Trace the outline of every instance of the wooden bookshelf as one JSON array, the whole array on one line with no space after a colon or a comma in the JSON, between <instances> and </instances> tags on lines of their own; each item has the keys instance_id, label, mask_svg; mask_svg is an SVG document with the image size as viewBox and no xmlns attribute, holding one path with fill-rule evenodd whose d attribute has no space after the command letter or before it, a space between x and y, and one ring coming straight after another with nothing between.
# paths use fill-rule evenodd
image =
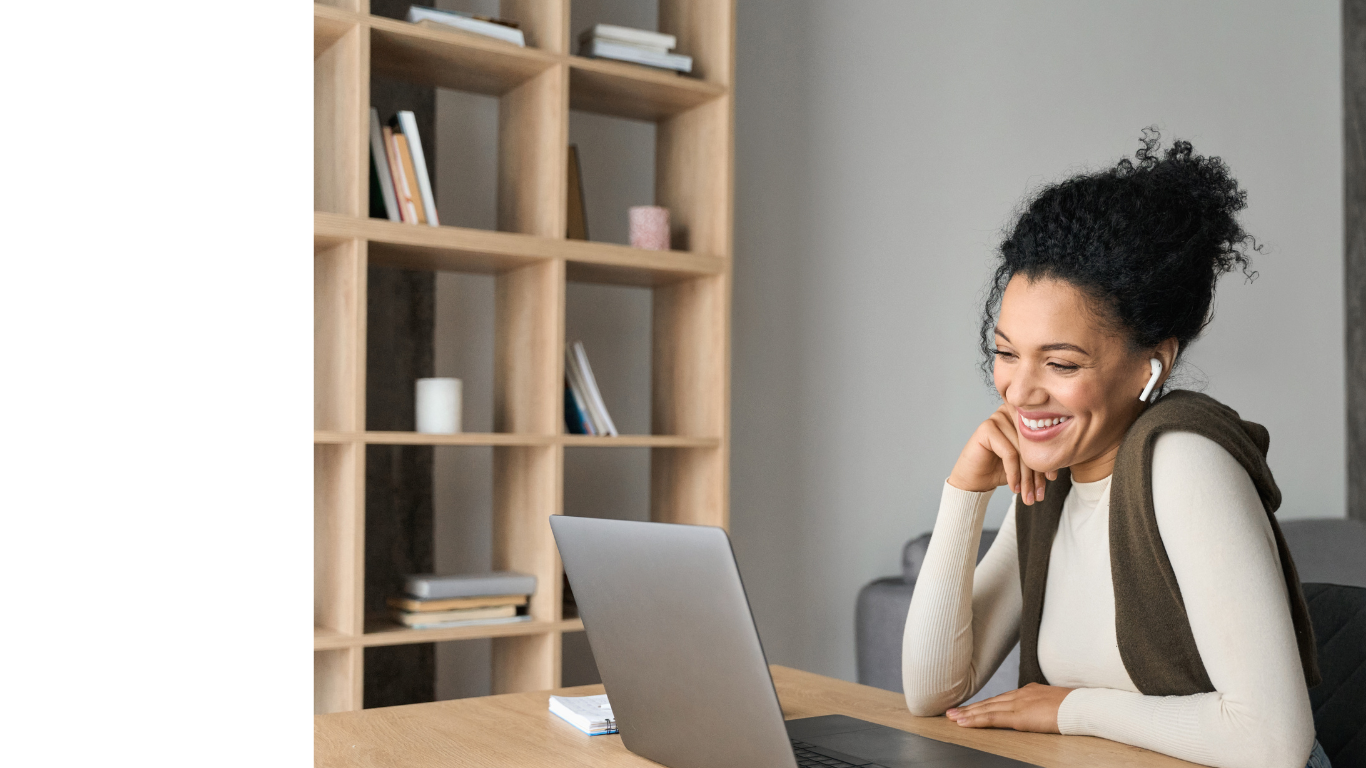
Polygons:
<instances>
[{"instance_id":1,"label":"wooden bookshelf","mask_svg":"<svg viewBox=\"0 0 1366 768\"><path fill-rule=\"evenodd\" d=\"M552 688L560 684L561 635L583 629L580 619L563 615L562 568L545 518L563 512L563 452L588 447L650 449L652 519L727 527L733 134L734 0L659 0L660 30L679 36L678 51L694 56L696 78L570 55L570 0L503 0L501 14L519 21L529 37L526 49L455 31L430 29L368 14L368 0L336 0L315 6L315 258L315 506L314 587L315 711L328 712L361 709L364 647L492 638L495 693ZM535 574L539 579L524 623L421 631L365 618L364 605L364 466L366 445L489 446L493 450L494 567ZM369 265L495 275L495 431L452 435L367 431L365 413L366 274ZM494 96L499 100L498 231L418 226L368 218L368 115L371 74ZM636 285L652 290L652 434L606 438L563 434L563 366L566 282ZM656 203L670 208L675 227L686 231L687 251L643 251L625 246L565 239L566 153L570 109L653 122L656 126Z\"/></svg>"}]
</instances>

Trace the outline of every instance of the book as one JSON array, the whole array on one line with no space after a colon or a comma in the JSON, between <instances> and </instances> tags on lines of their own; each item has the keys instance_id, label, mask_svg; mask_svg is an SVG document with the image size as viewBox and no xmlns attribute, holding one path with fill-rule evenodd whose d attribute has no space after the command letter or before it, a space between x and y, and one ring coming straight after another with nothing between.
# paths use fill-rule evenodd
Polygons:
<instances>
[{"instance_id":1,"label":"book","mask_svg":"<svg viewBox=\"0 0 1366 768\"><path fill-rule=\"evenodd\" d=\"M589 428L588 435L608 435L606 423L597 409L595 403L589 394L587 383L578 360L571 346L566 346L565 353L565 366L566 376L574 396L585 416Z\"/></svg>"},{"instance_id":2,"label":"book","mask_svg":"<svg viewBox=\"0 0 1366 768\"><path fill-rule=\"evenodd\" d=\"M604 429L600 434L615 436L619 434L607 410L586 355L582 342L576 341L573 346L575 356L586 386L586 394L591 410L595 409Z\"/></svg>"},{"instance_id":3,"label":"book","mask_svg":"<svg viewBox=\"0 0 1366 768\"><path fill-rule=\"evenodd\" d=\"M416 574L405 576L404 588L407 595L426 599L499 596L504 595L529 595L535 592L536 576L512 572L493 572L479 574L457 575Z\"/></svg>"},{"instance_id":4,"label":"book","mask_svg":"<svg viewBox=\"0 0 1366 768\"><path fill-rule=\"evenodd\" d=\"M549 711L590 736L613 733L618 731L609 700L606 694L590 696L574 697L549 696Z\"/></svg>"},{"instance_id":5,"label":"book","mask_svg":"<svg viewBox=\"0 0 1366 768\"><path fill-rule=\"evenodd\" d=\"M381 129L389 165L394 184L396 200L400 211L401 221L407 223L416 223L417 219L416 209L411 194L411 189L405 176L402 162L398 153L396 139L391 128L386 126Z\"/></svg>"},{"instance_id":6,"label":"book","mask_svg":"<svg viewBox=\"0 0 1366 768\"><path fill-rule=\"evenodd\" d=\"M676 47L678 39L674 35L607 24L599 24L582 32L579 37L580 44L585 43L595 38L638 46L644 48L655 49L664 54Z\"/></svg>"},{"instance_id":7,"label":"book","mask_svg":"<svg viewBox=\"0 0 1366 768\"><path fill-rule=\"evenodd\" d=\"M479 626L518 623L532 620L529 615L518 615L513 617L480 619L469 619L404 625L412 629L435 629L468 626Z\"/></svg>"},{"instance_id":8,"label":"book","mask_svg":"<svg viewBox=\"0 0 1366 768\"><path fill-rule=\"evenodd\" d=\"M370 111L370 141L372 169L375 175L375 184L382 197L385 216L391 221L401 221L392 178L390 173L388 157L377 109L372 107Z\"/></svg>"},{"instance_id":9,"label":"book","mask_svg":"<svg viewBox=\"0 0 1366 768\"><path fill-rule=\"evenodd\" d=\"M396 151L400 161L408 195L415 209L414 223L426 224L425 206L421 198L421 193L416 183L416 172L407 137L397 130L393 132Z\"/></svg>"},{"instance_id":10,"label":"book","mask_svg":"<svg viewBox=\"0 0 1366 768\"><path fill-rule=\"evenodd\" d=\"M408 626L428 626L459 621L469 621L487 619L501 619L517 616L517 607L510 605L450 610L446 611L414 612L398 610L391 611L391 616L398 622Z\"/></svg>"},{"instance_id":11,"label":"book","mask_svg":"<svg viewBox=\"0 0 1366 768\"><path fill-rule=\"evenodd\" d=\"M576 145L569 145L568 153L567 226L566 237L570 239L589 240L582 179L578 153Z\"/></svg>"},{"instance_id":12,"label":"book","mask_svg":"<svg viewBox=\"0 0 1366 768\"><path fill-rule=\"evenodd\" d=\"M660 52L656 50L602 39L595 38L580 46L580 55L588 57L614 60L644 65L657 68L681 72L692 72L692 57L680 54Z\"/></svg>"},{"instance_id":13,"label":"book","mask_svg":"<svg viewBox=\"0 0 1366 768\"><path fill-rule=\"evenodd\" d=\"M492 20L458 12L444 11L422 6L410 6L406 18L407 22L428 26L441 26L500 40L522 47L525 47L525 37L522 30L512 27L509 23Z\"/></svg>"},{"instance_id":14,"label":"book","mask_svg":"<svg viewBox=\"0 0 1366 768\"><path fill-rule=\"evenodd\" d=\"M384 219L388 218L379 178L377 163L373 152L370 152L369 175L369 193L368 214L369 218Z\"/></svg>"},{"instance_id":15,"label":"book","mask_svg":"<svg viewBox=\"0 0 1366 768\"><path fill-rule=\"evenodd\" d=\"M564 390L564 410L567 430L568 434L593 435L594 433L581 397L575 390L566 374Z\"/></svg>"},{"instance_id":16,"label":"book","mask_svg":"<svg viewBox=\"0 0 1366 768\"><path fill-rule=\"evenodd\" d=\"M497 596L429 599L423 599L406 596L388 598L387 603L391 608L415 612L432 612L509 605L513 607L527 605L528 595L495 595Z\"/></svg>"},{"instance_id":17,"label":"book","mask_svg":"<svg viewBox=\"0 0 1366 768\"><path fill-rule=\"evenodd\" d=\"M439 226L437 211L433 191L414 113L403 109L395 115L394 122L406 140L415 172L418 191L421 196L425 223L431 226Z\"/></svg>"}]
</instances>

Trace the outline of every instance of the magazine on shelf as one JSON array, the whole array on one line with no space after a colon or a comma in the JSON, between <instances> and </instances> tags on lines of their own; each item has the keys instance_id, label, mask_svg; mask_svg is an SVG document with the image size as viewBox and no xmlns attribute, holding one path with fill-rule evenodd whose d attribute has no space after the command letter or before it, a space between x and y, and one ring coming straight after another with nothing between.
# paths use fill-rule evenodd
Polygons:
<instances>
[{"instance_id":1,"label":"magazine on shelf","mask_svg":"<svg viewBox=\"0 0 1366 768\"><path fill-rule=\"evenodd\" d=\"M419 24L425 22L435 25L440 25L514 44L520 47L525 47L525 36L521 30L504 23L477 17L472 14L453 11L445 11L423 6L411 6L406 17L407 22Z\"/></svg>"}]
</instances>

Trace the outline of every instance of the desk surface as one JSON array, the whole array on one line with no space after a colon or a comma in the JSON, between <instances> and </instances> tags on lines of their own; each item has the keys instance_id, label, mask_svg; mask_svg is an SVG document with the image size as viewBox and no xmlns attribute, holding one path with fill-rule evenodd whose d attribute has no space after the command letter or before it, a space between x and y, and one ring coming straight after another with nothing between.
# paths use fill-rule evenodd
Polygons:
<instances>
[{"instance_id":1,"label":"desk surface","mask_svg":"<svg viewBox=\"0 0 1366 768\"><path fill-rule=\"evenodd\" d=\"M425 768L452 768L458 766L611 767L658 765L625 749L618 735L588 737L547 711L549 694L579 696L603 693L601 685L575 688L475 698L316 716L315 721L315 764L321 768L347 766ZM920 718L908 714L902 695L776 665L771 669L785 719L843 714L1052 768L1110 766L1141 768L1171 768L1195 765L1142 749L1098 738L1021 733L1012 731L963 729L944 718Z\"/></svg>"}]
</instances>

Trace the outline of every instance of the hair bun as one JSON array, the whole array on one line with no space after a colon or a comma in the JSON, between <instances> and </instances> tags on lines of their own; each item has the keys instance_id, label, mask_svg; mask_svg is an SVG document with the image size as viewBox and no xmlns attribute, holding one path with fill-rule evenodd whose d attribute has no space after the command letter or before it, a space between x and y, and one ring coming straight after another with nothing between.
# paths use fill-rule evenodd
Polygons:
<instances>
[{"instance_id":1,"label":"hair bun","mask_svg":"<svg viewBox=\"0 0 1366 768\"><path fill-rule=\"evenodd\" d=\"M1142 131L1141 146L1134 156L1102 171L1078 175L1045 187L1031 200L999 248L1001 259L989 290L982 326L982 345L988 370L996 313L1007 283L1014 275L1065 280L1087 293L1137 348L1146 348L1175 337L1183 351L1208 323L1217 278L1239 266L1252 279L1247 252L1258 248L1236 218L1246 206L1246 195L1220 158L1199 156L1189 141L1177 140L1163 152L1155 126Z\"/></svg>"}]
</instances>

